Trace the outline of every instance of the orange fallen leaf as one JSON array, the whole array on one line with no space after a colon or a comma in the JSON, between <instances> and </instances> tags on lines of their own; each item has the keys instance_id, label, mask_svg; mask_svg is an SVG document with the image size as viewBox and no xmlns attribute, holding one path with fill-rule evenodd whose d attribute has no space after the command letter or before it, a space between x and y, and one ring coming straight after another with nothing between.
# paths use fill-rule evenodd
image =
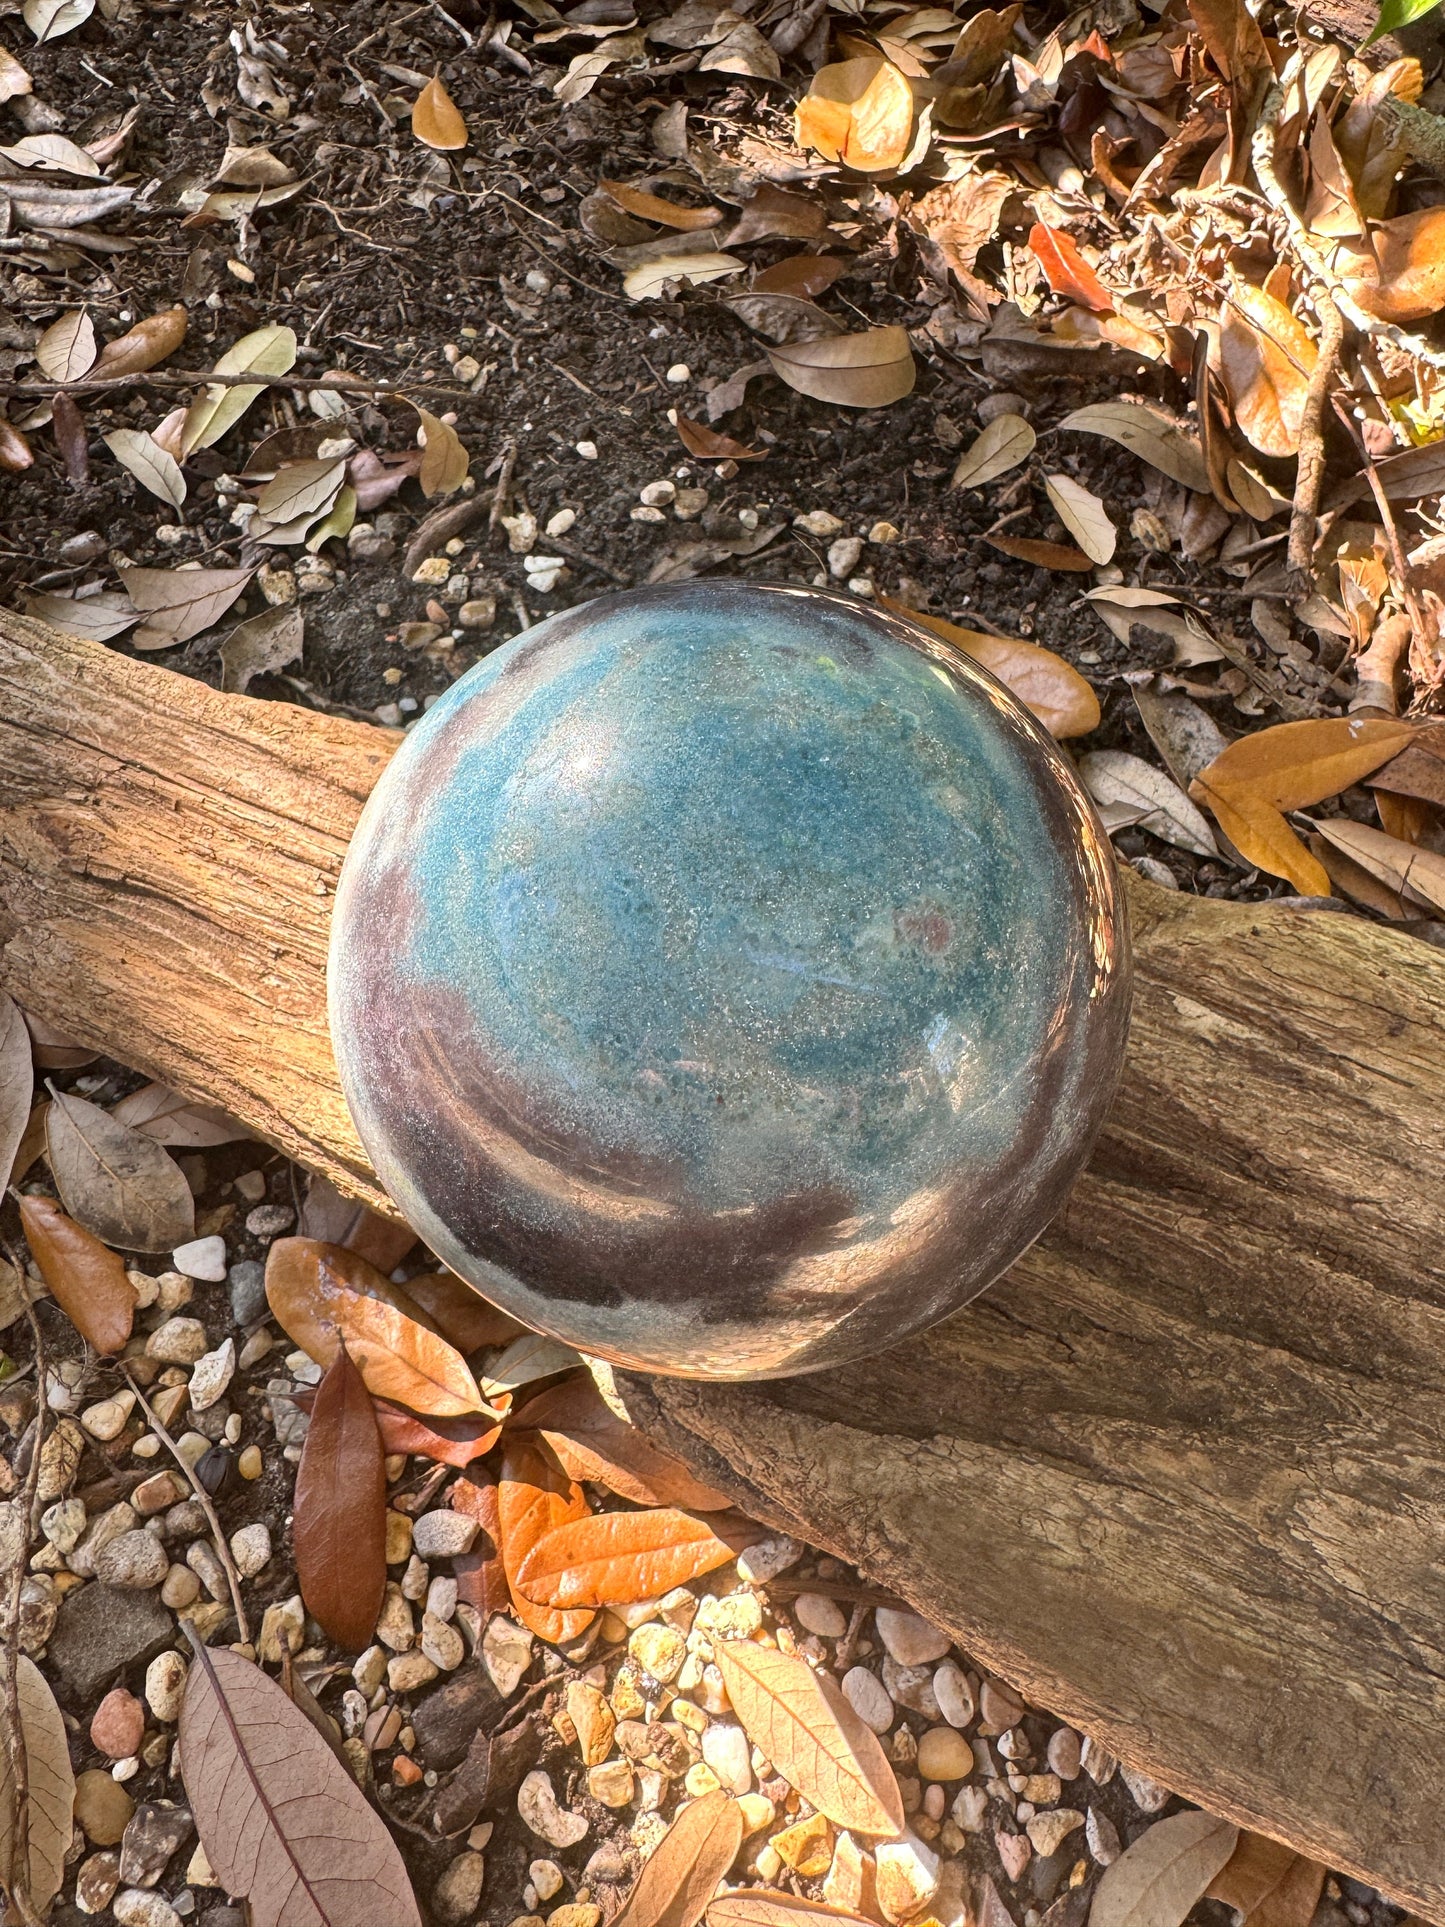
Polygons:
<instances>
[{"instance_id":1,"label":"orange fallen leaf","mask_svg":"<svg viewBox=\"0 0 1445 1927\"><path fill-rule=\"evenodd\" d=\"M1114 299L1103 286L1094 270L1083 258L1075 242L1067 232L1037 222L1030 231L1028 245L1042 267L1052 291L1066 296L1083 307L1100 314L1113 312Z\"/></svg>"},{"instance_id":2,"label":"orange fallen leaf","mask_svg":"<svg viewBox=\"0 0 1445 1927\"><path fill-rule=\"evenodd\" d=\"M714 226L723 220L721 209L710 206L699 208L688 207L653 193L602 178L598 184L617 204L638 218L679 231L695 231Z\"/></svg>"},{"instance_id":3,"label":"orange fallen leaf","mask_svg":"<svg viewBox=\"0 0 1445 1927\"><path fill-rule=\"evenodd\" d=\"M1219 336L1219 372L1240 430L1256 450L1272 457L1298 454L1300 430L1309 382L1318 353L1306 329L1283 303L1263 289L1238 281L1221 316Z\"/></svg>"},{"instance_id":4,"label":"orange fallen leaf","mask_svg":"<svg viewBox=\"0 0 1445 1927\"><path fill-rule=\"evenodd\" d=\"M750 290L757 293L780 293L810 300L823 292L835 282L847 264L846 257L835 255L803 254L787 257L755 275Z\"/></svg>"},{"instance_id":5,"label":"orange fallen leaf","mask_svg":"<svg viewBox=\"0 0 1445 1927\"><path fill-rule=\"evenodd\" d=\"M682 1464L610 1409L588 1373L576 1373L539 1393L514 1415L514 1427L538 1431L573 1478L603 1485L636 1504L647 1506L678 1506L690 1511L724 1510L730 1503L726 1495L702 1483Z\"/></svg>"},{"instance_id":6,"label":"orange fallen leaf","mask_svg":"<svg viewBox=\"0 0 1445 1927\"><path fill-rule=\"evenodd\" d=\"M1436 205L1410 212L1376 224L1370 232L1378 263L1367 254L1349 257L1347 290L1360 306L1383 321L1400 324L1426 319L1445 309L1445 206Z\"/></svg>"},{"instance_id":7,"label":"orange fallen leaf","mask_svg":"<svg viewBox=\"0 0 1445 1927\"><path fill-rule=\"evenodd\" d=\"M1098 726L1101 714L1098 699L1090 684L1061 656L1020 639L1002 638L975 631L909 608L883 595L877 600L963 651L1006 685L1057 740L1081 736Z\"/></svg>"},{"instance_id":8,"label":"orange fallen leaf","mask_svg":"<svg viewBox=\"0 0 1445 1927\"><path fill-rule=\"evenodd\" d=\"M1089 572L1095 565L1080 551L1055 542L1030 538L987 535L983 538L994 548L1007 555L1045 569L1075 572Z\"/></svg>"},{"instance_id":9,"label":"orange fallen leaf","mask_svg":"<svg viewBox=\"0 0 1445 1927\"><path fill-rule=\"evenodd\" d=\"M702 460L716 460L753 461L765 459L767 451L750 448L730 436L678 414L675 424L678 434L684 445L693 456Z\"/></svg>"},{"instance_id":10,"label":"orange fallen leaf","mask_svg":"<svg viewBox=\"0 0 1445 1927\"><path fill-rule=\"evenodd\" d=\"M80 1334L99 1354L115 1354L123 1350L130 1337L137 1300L121 1258L66 1214L54 1200L41 1196L20 1196L19 1205L23 1230L47 1287Z\"/></svg>"},{"instance_id":11,"label":"orange fallen leaf","mask_svg":"<svg viewBox=\"0 0 1445 1927\"><path fill-rule=\"evenodd\" d=\"M612 1927L693 1927L701 1920L722 1878L727 1874L742 1842L744 1827L740 1805L725 1789L717 1788L685 1806L647 1860L623 1907L614 1917Z\"/></svg>"},{"instance_id":12,"label":"orange fallen leaf","mask_svg":"<svg viewBox=\"0 0 1445 1927\"><path fill-rule=\"evenodd\" d=\"M816 151L825 158L863 172L886 172L898 168L908 153L913 121L913 94L905 75L884 58L859 57L825 66L815 74L809 91L795 109L795 130L799 145Z\"/></svg>"},{"instance_id":13,"label":"orange fallen leaf","mask_svg":"<svg viewBox=\"0 0 1445 1927\"><path fill-rule=\"evenodd\" d=\"M505 1445L498 1489L498 1519L503 1567L517 1618L539 1637L553 1644L579 1636L596 1617L593 1609L562 1611L532 1602L517 1583L520 1566L538 1540L560 1526L588 1516L587 1501L579 1485L569 1477L550 1450L532 1438L515 1437Z\"/></svg>"},{"instance_id":14,"label":"orange fallen leaf","mask_svg":"<svg viewBox=\"0 0 1445 1927\"><path fill-rule=\"evenodd\" d=\"M455 150L467 146L468 130L463 117L438 77L434 76L421 91L412 109L412 132L424 144L437 150Z\"/></svg>"},{"instance_id":15,"label":"orange fallen leaf","mask_svg":"<svg viewBox=\"0 0 1445 1927\"><path fill-rule=\"evenodd\" d=\"M672 1506L635 1511L599 1513L562 1524L537 1539L515 1570L515 1584L532 1603L564 1610L577 1607L626 1605L658 1597L730 1562L759 1533L734 1530L724 1539L711 1523Z\"/></svg>"}]
</instances>

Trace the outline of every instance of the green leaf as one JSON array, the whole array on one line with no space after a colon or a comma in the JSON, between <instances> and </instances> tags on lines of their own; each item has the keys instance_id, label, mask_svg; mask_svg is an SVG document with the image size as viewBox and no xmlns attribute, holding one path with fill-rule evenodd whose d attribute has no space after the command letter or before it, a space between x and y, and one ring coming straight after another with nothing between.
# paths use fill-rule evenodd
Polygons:
<instances>
[{"instance_id":1,"label":"green leaf","mask_svg":"<svg viewBox=\"0 0 1445 1927\"><path fill-rule=\"evenodd\" d=\"M1362 49L1371 45L1387 35L1424 17L1440 6L1443 0L1382 0L1381 10L1372 32L1362 44Z\"/></svg>"}]
</instances>

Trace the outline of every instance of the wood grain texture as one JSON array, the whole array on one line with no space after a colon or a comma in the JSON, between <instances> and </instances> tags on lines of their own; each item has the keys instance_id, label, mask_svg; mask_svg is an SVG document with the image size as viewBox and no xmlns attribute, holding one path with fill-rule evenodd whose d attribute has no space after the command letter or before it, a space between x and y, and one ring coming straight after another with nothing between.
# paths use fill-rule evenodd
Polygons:
<instances>
[{"instance_id":1,"label":"wood grain texture","mask_svg":"<svg viewBox=\"0 0 1445 1927\"><path fill-rule=\"evenodd\" d=\"M1445 1264L1444 956L1422 943L1345 915L1182 899L1129 881L1139 983L1129 1062L1110 1126L1063 1214L1005 1282L927 1337L851 1371L755 1387L627 1378L622 1391L641 1424L751 1510L847 1557L954 1632L982 1661L1146 1770L1217 1811L1370 1881L1445 1924ZM379 1197L340 1097L325 1031L323 970L330 895L351 826L394 741L383 731L231 696L0 613L0 982L40 1016L200 1098L226 1106L354 1194Z\"/></svg>"}]
</instances>

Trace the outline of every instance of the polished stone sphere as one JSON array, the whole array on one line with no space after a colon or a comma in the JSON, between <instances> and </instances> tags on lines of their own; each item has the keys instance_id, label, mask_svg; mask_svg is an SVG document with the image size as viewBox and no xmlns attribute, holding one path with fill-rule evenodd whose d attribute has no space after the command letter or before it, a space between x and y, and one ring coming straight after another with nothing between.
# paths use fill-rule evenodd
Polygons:
<instances>
[{"instance_id":1,"label":"polished stone sphere","mask_svg":"<svg viewBox=\"0 0 1445 1927\"><path fill-rule=\"evenodd\" d=\"M731 1378L793 1374L862 1357L934 1322L988 1285L1035 1239L1068 1192L1108 1107L1125 1044L1130 972L1122 903L1109 847L1067 759L1008 691L977 665L908 621L837 595L795 588L692 582L606 596L526 630L458 680L412 730L368 802L339 883L330 961L331 1024L343 1086L361 1138L397 1207L445 1263L521 1320L615 1363L673 1374Z\"/></svg>"}]
</instances>

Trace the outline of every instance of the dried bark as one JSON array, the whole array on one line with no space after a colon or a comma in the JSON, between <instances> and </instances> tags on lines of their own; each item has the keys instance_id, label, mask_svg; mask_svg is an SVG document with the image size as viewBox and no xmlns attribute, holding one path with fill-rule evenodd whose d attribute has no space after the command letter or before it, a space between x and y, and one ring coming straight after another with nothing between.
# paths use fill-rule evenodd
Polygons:
<instances>
[{"instance_id":1,"label":"dried bark","mask_svg":"<svg viewBox=\"0 0 1445 1927\"><path fill-rule=\"evenodd\" d=\"M1427 1918L1445 1923L1437 1790L1445 1777L1445 1644L1437 1588L1445 1551L1445 1155L1440 1136L1445 957L1429 946L1348 915L1198 901L1128 880L1139 983L1129 1062L1109 1127L1064 1212L1008 1279L923 1339L852 1370L760 1386L627 1379L625 1398L652 1435L750 1510L838 1553L947 1627L988 1665L1130 1761L1220 1813L1380 1886ZM395 740L365 726L232 696L0 613L0 983L45 1020L240 1118L351 1193L385 1209L343 1106L326 1035L323 970L330 895L352 825Z\"/></svg>"}]
</instances>

